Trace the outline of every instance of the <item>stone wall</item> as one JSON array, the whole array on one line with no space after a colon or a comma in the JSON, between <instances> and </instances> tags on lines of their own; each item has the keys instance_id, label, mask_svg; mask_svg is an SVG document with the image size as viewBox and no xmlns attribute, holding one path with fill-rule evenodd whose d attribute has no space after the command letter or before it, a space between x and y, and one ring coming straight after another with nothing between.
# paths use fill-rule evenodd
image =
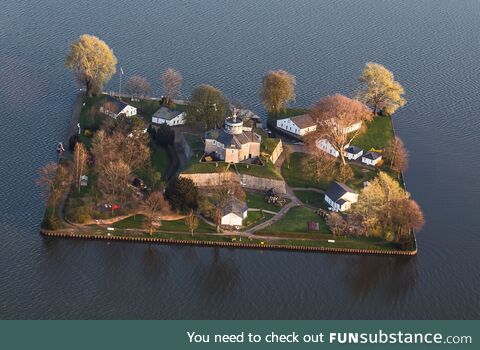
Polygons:
<instances>
[{"instance_id":1,"label":"stone wall","mask_svg":"<svg viewBox=\"0 0 480 350\"><path fill-rule=\"evenodd\" d=\"M208 187L221 185L223 181L234 181L241 184L243 188L265 191L272 188L274 188L279 193L286 194L286 188L284 180L277 180L259 177L243 174L239 175L230 171L225 173L208 173L180 174L180 177L191 179L198 187Z\"/></svg>"},{"instance_id":2,"label":"stone wall","mask_svg":"<svg viewBox=\"0 0 480 350\"><path fill-rule=\"evenodd\" d=\"M285 180L277 180L253 176L251 175L242 174L240 175L242 187L250 189L260 190L264 191L268 190L272 188L277 192L283 194L287 193L286 192Z\"/></svg>"},{"instance_id":3,"label":"stone wall","mask_svg":"<svg viewBox=\"0 0 480 350\"><path fill-rule=\"evenodd\" d=\"M219 186L225 181L231 181L240 182L240 178L236 173L230 172L224 172L220 173L205 173L183 174L185 173L180 174L180 177L185 178L189 178L194 182L196 186L203 187Z\"/></svg>"}]
</instances>

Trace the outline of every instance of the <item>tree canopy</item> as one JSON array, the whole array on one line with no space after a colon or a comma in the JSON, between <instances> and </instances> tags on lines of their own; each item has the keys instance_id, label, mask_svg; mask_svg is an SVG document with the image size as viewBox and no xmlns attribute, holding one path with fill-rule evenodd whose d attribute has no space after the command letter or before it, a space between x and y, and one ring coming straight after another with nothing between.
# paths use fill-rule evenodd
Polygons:
<instances>
[{"instance_id":1,"label":"tree canopy","mask_svg":"<svg viewBox=\"0 0 480 350\"><path fill-rule=\"evenodd\" d=\"M220 90L210 85L204 84L197 87L192 91L189 106L187 112L187 117L189 122L203 126L207 128L217 128L222 126L227 112L229 109L229 104L227 99Z\"/></svg>"},{"instance_id":2,"label":"tree canopy","mask_svg":"<svg viewBox=\"0 0 480 350\"><path fill-rule=\"evenodd\" d=\"M355 99L351 99L341 94L325 97L321 99L311 107L309 113L317 125L317 130L308 136L307 141L312 149L315 153L324 154L317 146L318 140L323 139L327 140L339 153L344 164L345 162L343 151L345 146L349 143L365 129L363 127L353 132L348 132L348 128L359 122L363 123L371 120L373 116L369 108L361 102Z\"/></svg>"},{"instance_id":3,"label":"tree canopy","mask_svg":"<svg viewBox=\"0 0 480 350\"><path fill-rule=\"evenodd\" d=\"M279 112L286 109L289 102L295 101L295 94L296 78L291 74L283 70L272 71L266 73L262 80L261 97L262 103L268 112L277 114Z\"/></svg>"},{"instance_id":4,"label":"tree canopy","mask_svg":"<svg viewBox=\"0 0 480 350\"><path fill-rule=\"evenodd\" d=\"M356 96L358 99L370 106L375 114L380 110L388 114L393 114L398 108L402 107L407 103L403 96L404 94L404 90L400 83L395 81L393 73L386 68L381 64L369 62L365 66L364 70L358 79L359 84Z\"/></svg>"},{"instance_id":5,"label":"tree canopy","mask_svg":"<svg viewBox=\"0 0 480 350\"><path fill-rule=\"evenodd\" d=\"M105 42L93 35L82 34L79 39L71 44L69 53L66 58L65 63L66 68L72 70L79 82L85 86L87 97L101 92L105 83L109 81L116 71L117 59L112 50Z\"/></svg>"},{"instance_id":6,"label":"tree canopy","mask_svg":"<svg viewBox=\"0 0 480 350\"><path fill-rule=\"evenodd\" d=\"M397 181L384 172L380 172L378 176L367 186L360 192L358 201L352 208L349 218L358 224L359 231L367 235L375 235L379 236L391 233L396 240L400 241L405 238L412 229L420 229L424 223L423 213L418 205L414 200L410 199L410 194L403 189ZM355 223L350 226L355 227Z\"/></svg>"},{"instance_id":7,"label":"tree canopy","mask_svg":"<svg viewBox=\"0 0 480 350\"><path fill-rule=\"evenodd\" d=\"M168 184L165 190L165 197L170 203L173 210L179 210L185 212L192 210L196 210L198 207L198 190L194 183L191 179L186 178L175 177Z\"/></svg>"}]
</instances>

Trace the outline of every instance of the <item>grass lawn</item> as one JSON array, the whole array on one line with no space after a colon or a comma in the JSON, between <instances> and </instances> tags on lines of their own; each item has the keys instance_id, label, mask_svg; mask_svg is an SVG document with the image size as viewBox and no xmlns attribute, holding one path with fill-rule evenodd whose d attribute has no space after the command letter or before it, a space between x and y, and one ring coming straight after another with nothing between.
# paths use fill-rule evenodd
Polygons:
<instances>
[{"instance_id":1,"label":"grass lawn","mask_svg":"<svg viewBox=\"0 0 480 350\"><path fill-rule=\"evenodd\" d=\"M249 211L248 214L247 218L245 219L243 223L244 229L250 226L254 226L259 224L273 217L273 214L265 213L260 213L260 211Z\"/></svg>"},{"instance_id":2,"label":"grass lawn","mask_svg":"<svg viewBox=\"0 0 480 350\"><path fill-rule=\"evenodd\" d=\"M367 128L366 132L361 135L351 143L362 148L367 151L372 148L377 149L383 149L389 142L393 137L393 128L392 121L391 117L376 116L373 121L367 124Z\"/></svg>"},{"instance_id":3,"label":"grass lawn","mask_svg":"<svg viewBox=\"0 0 480 350\"><path fill-rule=\"evenodd\" d=\"M307 191L294 191L295 194L303 203L313 207L318 208L327 209L327 206L324 200L324 194L322 194L318 192L312 191Z\"/></svg>"},{"instance_id":4,"label":"grass lawn","mask_svg":"<svg viewBox=\"0 0 480 350\"><path fill-rule=\"evenodd\" d=\"M112 224L113 227L118 228L138 228L140 229L145 228L146 217L142 215L137 215L135 216L131 216L125 219ZM181 232L188 232L188 230L184 218L179 220L175 220L171 221L162 220L162 224L159 228L160 231ZM208 225L204 221L200 220L199 223L199 227L194 232L207 233L213 233L215 230L215 228Z\"/></svg>"},{"instance_id":5,"label":"grass lawn","mask_svg":"<svg viewBox=\"0 0 480 350\"><path fill-rule=\"evenodd\" d=\"M265 199L265 194L258 192L253 192L249 191L247 192L246 193L246 202L249 208L254 208L267 210L277 212L281 209L280 208L272 204L267 203Z\"/></svg>"},{"instance_id":6,"label":"grass lawn","mask_svg":"<svg viewBox=\"0 0 480 350\"><path fill-rule=\"evenodd\" d=\"M235 164L236 168L237 168L239 173L244 174L265 178L279 180L283 179L282 175L280 174L272 163L263 159L264 165L256 165L239 163Z\"/></svg>"},{"instance_id":7,"label":"grass lawn","mask_svg":"<svg viewBox=\"0 0 480 350\"><path fill-rule=\"evenodd\" d=\"M169 169L171 162L171 160L167 150L163 147L161 147L155 144L153 148L151 156L152 164L155 169L155 170L159 171L162 177L162 180L164 180L168 169Z\"/></svg>"},{"instance_id":8,"label":"grass lawn","mask_svg":"<svg viewBox=\"0 0 480 350\"><path fill-rule=\"evenodd\" d=\"M303 161L308 155L304 153L292 153L290 156L290 168L287 168L287 162L282 163L282 174L284 178L287 182L289 186L294 187L312 187L321 189L325 190L333 179L327 177L320 179L315 179L306 171L304 166Z\"/></svg>"},{"instance_id":9,"label":"grass lawn","mask_svg":"<svg viewBox=\"0 0 480 350\"><path fill-rule=\"evenodd\" d=\"M320 227L320 231L310 233L312 234L323 233L329 233L329 230L325 222L319 215L315 214L313 210L305 207L296 207L291 209L287 212L283 218L276 222L272 225L262 230L261 233L271 233L280 235L286 233L305 233L309 234L307 225L309 221L315 221L319 223Z\"/></svg>"}]
</instances>

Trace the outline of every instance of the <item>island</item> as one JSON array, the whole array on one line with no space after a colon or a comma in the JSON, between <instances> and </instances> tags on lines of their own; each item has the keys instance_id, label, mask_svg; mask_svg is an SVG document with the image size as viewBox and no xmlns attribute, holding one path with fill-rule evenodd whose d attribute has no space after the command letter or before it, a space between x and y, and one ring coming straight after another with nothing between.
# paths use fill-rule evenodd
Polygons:
<instances>
[{"instance_id":1,"label":"island","mask_svg":"<svg viewBox=\"0 0 480 350\"><path fill-rule=\"evenodd\" d=\"M402 175L408 163L408 153L393 127L393 113L405 104L403 89L391 72L378 63L367 63L358 80L358 89L351 98L338 93L321 98L309 108L290 108L288 104L295 99L295 76L280 70L267 72L261 82L261 101L266 110L266 119L237 102L231 102L218 88L204 84L193 89L187 99L180 99L181 73L170 67L162 74L163 96L152 97L148 80L138 75L131 76L117 92L103 90L104 84L115 74L117 62L112 50L101 39L84 34L71 47L65 66L73 71L84 88L75 105L67 139L57 144L58 160L41 168L38 183L42 188L47 205L41 229L45 236L235 247L352 253L415 255L417 251L415 232L421 229L424 219L420 208L407 191ZM91 63L92 52L83 52L90 49L99 57ZM99 64L94 74L89 70L93 64ZM120 84L124 72L119 72Z\"/></svg>"}]
</instances>

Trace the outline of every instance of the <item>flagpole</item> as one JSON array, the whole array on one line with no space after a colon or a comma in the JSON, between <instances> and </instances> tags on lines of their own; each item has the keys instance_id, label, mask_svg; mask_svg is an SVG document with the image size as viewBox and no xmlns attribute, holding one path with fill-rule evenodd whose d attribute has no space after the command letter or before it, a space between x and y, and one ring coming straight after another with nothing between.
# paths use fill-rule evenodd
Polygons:
<instances>
[{"instance_id":1,"label":"flagpole","mask_svg":"<svg viewBox=\"0 0 480 350\"><path fill-rule=\"evenodd\" d=\"M123 69L124 68L120 67L120 75L119 90L119 97L120 97L122 90L122 79L123 73L124 75Z\"/></svg>"}]
</instances>

